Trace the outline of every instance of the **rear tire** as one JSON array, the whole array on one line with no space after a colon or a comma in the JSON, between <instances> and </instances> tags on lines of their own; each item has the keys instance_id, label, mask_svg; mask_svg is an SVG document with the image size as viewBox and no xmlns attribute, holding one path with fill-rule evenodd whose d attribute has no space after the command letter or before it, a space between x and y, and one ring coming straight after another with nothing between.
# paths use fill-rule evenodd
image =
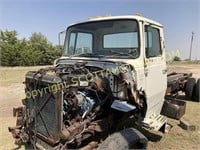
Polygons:
<instances>
[{"instance_id":1,"label":"rear tire","mask_svg":"<svg viewBox=\"0 0 200 150\"><path fill-rule=\"evenodd\" d=\"M98 148L98 150L106 150L104 149L111 150L126 150L136 148L143 149L147 149L147 143L148 141L146 137L141 133L137 130L133 128L128 128L118 132L117 132L113 134L106 139L102 143Z\"/></svg>"},{"instance_id":2,"label":"rear tire","mask_svg":"<svg viewBox=\"0 0 200 150\"><path fill-rule=\"evenodd\" d=\"M189 78L187 81L186 85L185 86L185 91L186 97L192 99L193 97L194 89L194 85L195 87L196 82L195 78Z\"/></svg>"},{"instance_id":3,"label":"rear tire","mask_svg":"<svg viewBox=\"0 0 200 150\"><path fill-rule=\"evenodd\" d=\"M198 102L200 102L200 79L198 79L196 85L195 83L194 92L194 100Z\"/></svg>"}]
</instances>

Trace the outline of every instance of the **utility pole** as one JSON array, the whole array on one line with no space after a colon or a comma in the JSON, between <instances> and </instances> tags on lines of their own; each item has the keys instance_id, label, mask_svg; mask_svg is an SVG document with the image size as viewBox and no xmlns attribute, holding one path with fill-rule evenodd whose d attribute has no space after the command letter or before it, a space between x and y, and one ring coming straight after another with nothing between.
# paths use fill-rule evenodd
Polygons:
<instances>
[{"instance_id":1,"label":"utility pole","mask_svg":"<svg viewBox=\"0 0 200 150\"><path fill-rule=\"evenodd\" d=\"M192 48L193 40L194 32L192 32L191 43L190 47L190 51L189 60L191 61Z\"/></svg>"}]
</instances>

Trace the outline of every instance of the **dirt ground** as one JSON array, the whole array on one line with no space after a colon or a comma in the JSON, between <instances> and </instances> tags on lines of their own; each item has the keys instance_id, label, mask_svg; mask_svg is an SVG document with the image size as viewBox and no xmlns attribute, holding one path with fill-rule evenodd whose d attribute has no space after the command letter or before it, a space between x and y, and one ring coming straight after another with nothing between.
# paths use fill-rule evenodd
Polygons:
<instances>
[{"instance_id":1,"label":"dirt ground","mask_svg":"<svg viewBox=\"0 0 200 150\"><path fill-rule=\"evenodd\" d=\"M8 67L1 67L0 70L0 150L20 149L24 149L24 147L18 148L14 145L14 141L11 135L8 131L8 126L15 126L15 118L12 117L12 111L13 107L17 107L17 106L21 105L21 99L25 98L24 91L24 86L22 83L24 79L25 73L29 70L36 70L41 67L16 67L12 68ZM183 117L190 122L198 127L199 127L196 131L187 131L182 129L179 125L179 120L169 119L169 123L172 127L169 133L157 133L153 132L152 137L148 140L150 140L148 148L151 149L200 149L200 108L200 103L195 102L187 101L186 109L186 113ZM192 72L194 77L200 78L200 65L195 65L189 64L191 65L170 65L168 68L168 72L176 71L177 72Z\"/></svg>"}]
</instances>

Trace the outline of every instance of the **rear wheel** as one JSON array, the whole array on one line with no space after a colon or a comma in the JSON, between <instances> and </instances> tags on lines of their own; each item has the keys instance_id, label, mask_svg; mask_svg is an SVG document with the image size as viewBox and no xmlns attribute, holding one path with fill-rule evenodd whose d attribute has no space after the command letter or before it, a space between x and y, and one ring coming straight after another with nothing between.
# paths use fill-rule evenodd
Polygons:
<instances>
[{"instance_id":1,"label":"rear wheel","mask_svg":"<svg viewBox=\"0 0 200 150\"><path fill-rule=\"evenodd\" d=\"M101 145L100 145L98 149L101 150L107 149L110 150L122 150L137 148L142 149L146 149L147 147L147 141L148 141L146 137L141 133L137 130L133 128L128 128L118 132L117 132L108 137L105 141L103 141Z\"/></svg>"},{"instance_id":2,"label":"rear wheel","mask_svg":"<svg viewBox=\"0 0 200 150\"><path fill-rule=\"evenodd\" d=\"M194 87L196 83L196 82L195 78L189 78L187 81L186 85L185 86L185 91L186 97L191 98L189 99L193 98Z\"/></svg>"},{"instance_id":3,"label":"rear wheel","mask_svg":"<svg viewBox=\"0 0 200 150\"><path fill-rule=\"evenodd\" d=\"M198 102L200 102L200 79L198 79L196 85L195 83L194 92L194 100Z\"/></svg>"}]
</instances>

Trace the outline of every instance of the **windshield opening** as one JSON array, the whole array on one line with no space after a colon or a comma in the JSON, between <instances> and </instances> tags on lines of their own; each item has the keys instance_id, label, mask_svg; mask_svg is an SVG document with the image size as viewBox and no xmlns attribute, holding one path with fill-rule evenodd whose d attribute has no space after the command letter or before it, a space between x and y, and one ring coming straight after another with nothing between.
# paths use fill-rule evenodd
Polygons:
<instances>
[{"instance_id":1,"label":"windshield opening","mask_svg":"<svg viewBox=\"0 0 200 150\"><path fill-rule=\"evenodd\" d=\"M90 53L90 57L92 55L93 57L97 56L114 57L128 57L135 58L139 57L140 52L139 51L139 32L138 23L134 20L110 20L106 21L91 22L80 24L74 25L68 28L65 43L63 54L63 55L74 56L85 56L87 57Z\"/></svg>"}]
</instances>

